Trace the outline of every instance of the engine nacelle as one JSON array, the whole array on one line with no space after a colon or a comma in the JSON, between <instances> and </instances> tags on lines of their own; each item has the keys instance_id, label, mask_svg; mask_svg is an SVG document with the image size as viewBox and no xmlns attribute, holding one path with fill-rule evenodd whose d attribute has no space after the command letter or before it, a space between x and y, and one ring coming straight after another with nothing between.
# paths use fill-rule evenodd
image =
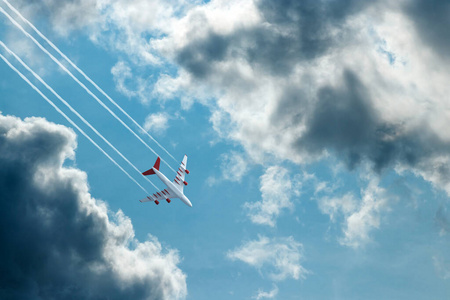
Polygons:
<instances>
[{"instance_id":1,"label":"engine nacelle","mask_svg":"<svg viewBox=\"0 0 450 300\"><path fill-rule=\"evenodd\" d=\"M188 174L190 173L189 170L186 169L185 171L187 175Z\"/></svg>"},{"instance_id":2,"label":"engine nacelle","mask_svg":"<svg viewBox=\"0 0 450 300\"><path fill-rule=\"evenodd\" d=\"M159 201L157 200L155 200L155 204L158 205L159 205Z\"/></svg>"},{"instance_id":3,"label":"engine nacelle","mask_svg":"<svg viewBox=\"0 0 450 300\"><path fill-rule=\"evenodd\" d=\"M183 182L186 187L187 185L189 184L185 181Z\"/></svg>"},{"instance_id":4,"label":"engine nacelle","mask_svg":"<svg viewBox=\"0 0 450 300\"><path fill-rule=\"evenodd\" d=\"M166 200L169 204L171 201L170 199L166 199Z\"/></svg>"}]
</instances>

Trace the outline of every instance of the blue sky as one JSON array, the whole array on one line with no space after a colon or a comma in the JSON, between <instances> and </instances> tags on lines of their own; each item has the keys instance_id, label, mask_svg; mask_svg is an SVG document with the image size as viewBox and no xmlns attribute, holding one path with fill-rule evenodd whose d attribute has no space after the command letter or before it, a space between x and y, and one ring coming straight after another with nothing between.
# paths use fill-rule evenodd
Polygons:
<instances>
[{"instance_id":1,"label":"blue sky","mask_svg":"<svg viewBox=\"0 0 450 300\"><path fill-rule=\"evenodd\" d=\"M450 137L448 130L449 33L442 29L450 22L444 11L450 9L448 1L334 1L165 1L153 0L113 1L83 0L34 2L10 0L14 6L178 160L188 154L187 195L193 204L193 209L176 200L169 204L138 203L146 194L48 104L4 62L0 62L0 124L2 217L1 248L3 255L0 295L6 299L84 298L89 299L289 299L448 299L450 295L449 214L450 172ZM21 32L1 13L0 39L23 60L143 172L151 167L157 158ZM65 112L149 192L156 191L2 48L1 53ZM140 131L66 62L67 67L134 130ZM174 169L179 166L151 140L141 135ZM20 24L62 62L64 61L27 24ZM175 174L162 163L161 170L170 178ZM3 0L0 7L19 21ZM161 189L165 187L155 178L150 178Z\"/></svg>"}]
</instances>

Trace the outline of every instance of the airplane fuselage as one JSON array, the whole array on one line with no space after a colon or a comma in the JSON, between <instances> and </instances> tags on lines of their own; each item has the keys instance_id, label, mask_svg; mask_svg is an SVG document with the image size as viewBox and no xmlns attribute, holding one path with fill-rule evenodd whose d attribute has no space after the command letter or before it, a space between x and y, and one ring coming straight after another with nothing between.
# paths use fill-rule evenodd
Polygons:
<instances>
[{"instance_id":1,"label":"airplane fuselage","mask_svg":"<svg viewBox=\"0 0 450 300\"><path fill-rule=\"evenodd\" d=\"M158 170L156 168L152 168L155 173L159 178L167 187L169 190L171 194L175 195L183 202L190 207L192 207L192 203L190 201L178 187L172 181L168 180L166 176Z\"/></svg>"}]
</instances>

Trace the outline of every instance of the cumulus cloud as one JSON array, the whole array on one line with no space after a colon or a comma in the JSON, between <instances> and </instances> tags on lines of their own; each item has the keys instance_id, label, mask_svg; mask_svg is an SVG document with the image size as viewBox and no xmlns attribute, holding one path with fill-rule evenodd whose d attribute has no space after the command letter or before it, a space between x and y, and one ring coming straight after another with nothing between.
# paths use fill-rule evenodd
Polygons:
<instances>
[{"instance_id":1,"label":"cumulus cloud","mask_svg":"<svg viewBox=\"0 0 450 300\"><path fill-rule=\"evenodd\" d=\"M0 266L0 297L10 299L126 299L183 299L186 295L186 276L179 268L180 257L176 250L162 247L156 237L151 236L143 243L135 238L131 220L120 211L116 213L109 211L105 203L92 197L89 193L86 173L74 168L64 167L63 163L68 158L73 158L76 145L75 132L63 126L52 124L41 118L28 118L23 121L12 116L0 116L0 211Z\"/></svg>"},{"instance_id":2,"label":"cumulus cloud","mask_svg":"<svg viewBox=\"0 0 450 300\"><path fill-rule=\"evenodd\" d=\"M399 165L414 170L423 177L449 192L448 161L449 137L445 128L449 116L445 99L450 91L447 84L450 74L440 59L427 50L435 44L426 44L420 30L430 23L411 17L423 7L422 17L428 19L437 8L422 1L405 1L399 4L391 4L381 1L249 1L238 7L237 2L212 1L187 12L185 16L174 21L171 30L163 38L151 40L155 49L171 58L182 68L172 79L172 83L184 83L175 85L189 92L207 85L217 100L212 120L215 129L228 138L240 142L252 157L263 158L267 154L301 163L320 158L330 153L337 155L352 169L367 160L377 172ZM245 21L235 18L227 18L216 11L244 10L249 17ZM169 86L170 79L165 74L163 86ZM202 97L193 92L191 97ZM415 26L416 31L410 31L411 26Z\"/></svg>"},{"instance_id":3,"label":"cumulus cloud","mask_svg":"<svg viewBox=\"0 0 450 300\"><path fill-rule=\"evenodd\" d=\"M299 195L300 182L298 180L290 178L288 170L279 166L274 166L267 168L266 172L260 177L260 189L262 198L261 201L250 203L245 203L245 207L248 211L248 215L253 223L274 227L276 224L276 220L283 210L284 209L293 209L294 205L293 204L292 198Z\"/></svg>"},{"instance_id":4,"label":"cumulus cloud","mask_svg":"<svg viewBox=\"0 0 450 300\"><path fill-rule=\"evenodd\" d=\"M76 24L91 28L90 34L97 34L96 41L106 41L110 48L125 53L134 65L149 65L172 63L179 68L175 74L161 74L152 94L167 97L180 97L186 109L194 99L203 103L215 101L212 121L215 129L230 139L240 142L252 156L260 158L267 154L301 163L331 152L338 154L351 169L364 160L370 161L377 171L400 164L413 169L427 180L450 191L448 152L450 137L446 130L449 115L445 100L450 91L446 83L450 77L449 69L440 57L445 56L450 39L442 24L448 23L446 16L449 4L444 1L405 0L393 3L382 0L356 1L271 1L261 0L232 1L214 0L206 3L194 1L141 1L113 1L74 0L59 3L52 1L23 3L24 9L37 6L51 10L55 20L76 20ZM117 80L118 88L133 96L140 94L124 88L123 81ZM54 27L72 28L61 21L54 21ZM82 15L83 19L77 20L75 15Z\"/></svg>"},{"instance_id":5,"label":"cumulus cloud","mask_svg":"<svg viewBox=\"0 0 450 300\"><path fill-rule=\"evenodd\" d=\"M301 260L303 259L303 245L295 241L293 237L271 239L264 236L259 236L258 240L248 241L238 248L227 253L227 257L232 260L239 260L259 270L262 275L268 275L271 279L276 281L283 280L287 278L291 278L296 279L305 278L308 272L301 264Z\"/></svg>"}]
</instances>

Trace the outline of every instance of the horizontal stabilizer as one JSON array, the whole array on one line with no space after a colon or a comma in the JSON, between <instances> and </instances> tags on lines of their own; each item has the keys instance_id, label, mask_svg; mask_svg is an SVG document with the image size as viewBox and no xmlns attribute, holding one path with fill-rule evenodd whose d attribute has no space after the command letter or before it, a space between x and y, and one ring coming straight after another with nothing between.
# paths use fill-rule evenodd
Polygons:
<instances>
[{"instance_id":1,"label":"horizontal stabilizer","mask_svg":"<svg viewBox=\"0 0 450 300\"><path fill-rule=\"evenodd\" d=\"M158 157L153 167L153 168L150 169L142 173L142 174L146 176L147 175L151 175L155 174L154 170L153 169L159 170L160 166L160 157Z\"/></svg>"},{"instance_id":2,"label":"horizontal stabilizer","mask_svg":"<svg viewBox=\"0 0 450 300\"><path fill-rule=\"evenodd\" d=\"M154 170L152 169L154 168L150 169L142 173L143 175L148 176L146 175L151 175L155 174Z\"/></svg>"}]
</instances>

